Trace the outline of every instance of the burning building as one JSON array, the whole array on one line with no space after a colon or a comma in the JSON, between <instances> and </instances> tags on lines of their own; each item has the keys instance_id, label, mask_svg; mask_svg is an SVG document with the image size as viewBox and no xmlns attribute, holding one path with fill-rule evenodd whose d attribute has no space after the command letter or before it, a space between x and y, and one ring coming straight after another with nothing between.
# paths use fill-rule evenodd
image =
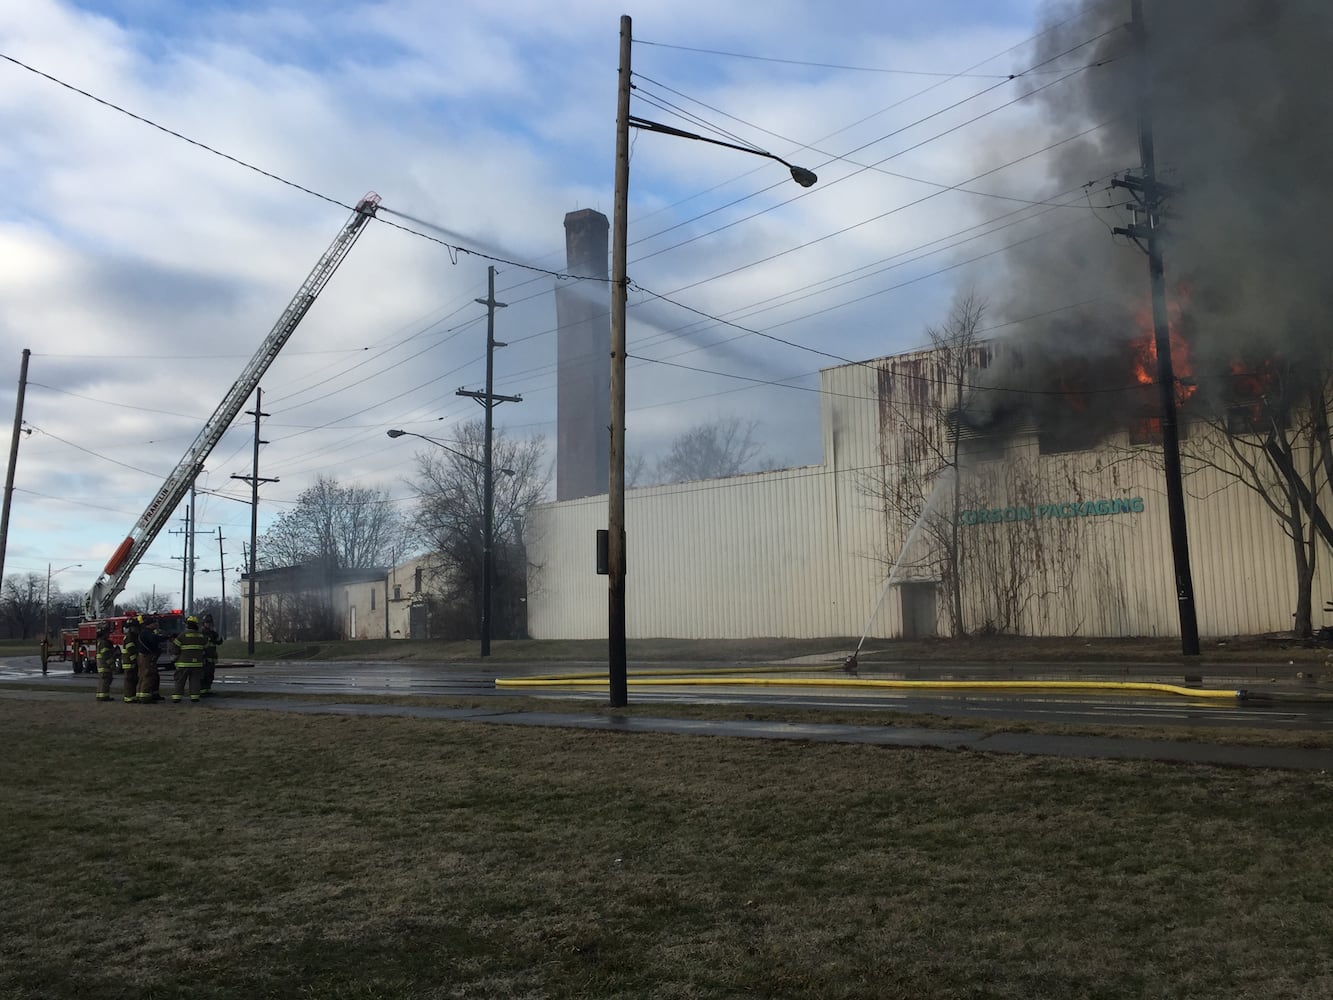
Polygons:
<instances>
[{"instance_id":1,"label":"burning building","mask_svg":"<svg viewBox=\"0 0 1333 1000\"><path fill-rule=\"evenodd\" d=\"M643 637L859 636L890 576L889 598L870 624L870 635L888 636L990 632L1039 635L1162 636L1179 633L1160 445L1151 432L1152 396L1134 375L1144 356L1131 335L1114 369L1105 356L1072 368L1039 394L999 381L999 373L1021 369L1009 353L1021 344L976 342L955 353L948 346L824 370L821 376L824 460L820 465L628 491L626 501L629 635ZM1187 513L1200 632L1209 637L1287 631L1300 611L1303 573L1319 608L1333 590L1333 541L1317 523L1333 505L1308 413L1291 408L1285 436L1251 423L1266 404L1240 392L1259 383L1231 378L1226 394L1191 387L1181 411ZM542 567L530 590L530 633L539 638L588 638L605 634L606 580L594 573L592 539L607 520L604 500L547 504L533 512L534 564ZM1280 474L1284 463L1295 470L1315 470L1305 497ZM1277 510L1295 495L1302 517Z\"/></svg>"},{"instance_id":2,"label":"burning building","mask_svg":"<svg viewBox=\"0 0 1333 1000\"><path fill-rule=\"evenodd\" d=\"M1109 187L1140 166L1146 124L1155 129L1157 177L1171 193L1155 217L1171 296L1169 320L1189 544L1199 629L1205 635L1298 631L1322 624L1318 610L1333 596L1330 402L1333 344L1324 250L1333 204L1323 165L1333 159L1333 131L1318 127L1333 111L1326 50L1333 39L1333 5L1312 0L1157 0L1145 5L1147 44L1136 49L1128 0L1092 0L1059 6L1030 60L1060 81L1032 89L1033 129L1052 152L1044 164L1048 201L1034 201L1029 188L1004 193L1081 218L1005 249L977 283L1004 340L953 345L826 370L821 375L822 464L731 479L630 491L626 501L628 622L631 636L857 636L891 573L896 594L870 628L877 635L991 631L1035 634L1172 635L1180 629L1164 483L1160 395L1147 310L1147 262L1130 238L1114 238L1104 216L1123 208L1133 186ZM592 572L592 537L606 522L604 501L541 507L530 628L536 637L597 636L605 631L606 582ZM1104 190L1112 200L1095 211L1070 192Z\"/></svg>"}]
</instances>

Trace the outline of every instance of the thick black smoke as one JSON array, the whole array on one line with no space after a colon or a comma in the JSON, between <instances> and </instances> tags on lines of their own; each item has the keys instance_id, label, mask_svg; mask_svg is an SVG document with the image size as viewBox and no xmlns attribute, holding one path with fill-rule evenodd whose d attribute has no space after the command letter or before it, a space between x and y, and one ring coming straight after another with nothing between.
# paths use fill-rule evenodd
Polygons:
<instances>
[{"instance_id":1,"label":"thick black smoke","mask_svg":"<svg viewBox=\"0 0 1333 1000\"><path fill-rule=\"evenodd\" d=\"M1326 0L1145 0L1147 80L1159 180L1172 187L1162 241L1168 287L1179 316L1178 331L1188 342L1188 364L1203 389L1237 362L1326 365L1333 352L1333 255L1327 249L1333 229L1333 4ZM1004 321L1019 321L1004 364L988 377L990 384L1042 390L1111 388L1131 381L1128 341L1140 336L1149 301L1146 256L1095 223L1020 248L1011 255L1004 290L991 300ZM1058 65L1093 67L1033 98L1056 138L1098 123L1111 123L1063 150L1052 171L1051 194L1090 182L1104 204L1107 175L1140 165L1137 100L1141 80L1130 28L1130 0L1097 0L1050 9L1036 62L1108 31L1105 37L1062 58ZM981 423L1069 418L1068 401L1062 396L985 392L971 409ZM1022 319L1084 299L1092 304L1036 320ZM1107 223L1125 226L1129 216L1103 214ZM1130 196L1120 189L1113 200L1124 203Z\"/></svg>"}]
</instances>

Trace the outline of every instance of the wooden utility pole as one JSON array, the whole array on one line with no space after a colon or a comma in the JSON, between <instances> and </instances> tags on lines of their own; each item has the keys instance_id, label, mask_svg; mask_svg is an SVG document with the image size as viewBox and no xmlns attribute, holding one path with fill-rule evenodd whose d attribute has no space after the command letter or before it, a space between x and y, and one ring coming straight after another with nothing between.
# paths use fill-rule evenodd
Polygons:
<instances>
[{"instance_id":1,"label":"wooden utility pole","mask_svg":"<svg viewBox=\"0 0 1333 1000\"><path fill-rule=\"evenodd\" d=\"M1160 242L1161 210L1165 188L1157 182L1151 112L1151 70L1147 56L1147 36L1141 0L1131 0L1131 29L1134 39L1138 132L1141 161L1140 177L1111 182L1132 191L1143 211L1143 221L1113 231L1131 237L1145 250L1148 260L1157 370L1166 493L1183 655L1199 655L1200 648L1189 551L1180 454L1175 375L1173 369L1163 261Z\"/></svg>"},{"instance_id":2,"label":"wooden utility pole","mask_svg":"<svg viewBox=\"0 0 1333 1000\"><path fill-rule=\"evenodd\" d=\"M249 482L252 489L251 505L252 509L248 564L249 587L248 592L247 650L252 656L255 650L255 610L257 594L256 575L258 492L260 483L275 483L281 481L276 478L260 478L259 473L259 445L269 443L260 439L260 419L270 414L262 412L262 388L256 388L256 399L255 410L245 412L255 417L252 471L251 476L233 474L231 478Z\"/></svg>"},{"instance_id":3,"label":"wooden utility pole","mask_svg":"<svg viewBox=\"0 0 1333 1000\"><path fill-rule=\"evenodd\" d=\"M507 306L495 300L495 266L488 268L488 297L475 301L488 307L486 370L486 387L484 394L459 388L456 394L475 398L485 408L483 474L483 551L480 656L490 656L493 573L493 518L494 496L493 438L493 409L498 402L521 402L521 397L497 395L493 393L494 349L508 345L494 339L494 322L496 310Z\"/></svg>"},{"instance_id":4,"label":"wooden utility pole","mask_svg":"<svg viewBox=\"0 0 1333 1000\"><path fill-rule=\"evenodd\" d=\"M613 708L627 705L625 499L626 329L627 270L627 209L629 174L629 118L631 86L632 21L630 15L621 15L620 36L612 248L611 314L610 444L609 463L607 548L609 699Z\"/></svg>"},{"instance_id":5,"label":"wooden utility pole","mask_svg":"<svg viewBox=\"0 0 1333 1000\"><path fill-rule=\"evenodd\" d=\"M221 601L219 615L219 635L224 639L226 635L226 609L225 586L225 555L223 551L223 540L222 528L219 524L217 531L217 536L219 548L219 566L221 586Z\"/></svg>"},{"instance_id":6,"label":"wooden utility pole","mask_svg":"<svg viewBox=\"0 0 1333 1000\"><path fill-rule=\"evenodd\" d=\"M25 348L22 352L21 367L16 400L16 406L3 502L3 508L0 512L0 581L3 581L3 575L15 474L18 449L22 428L25 393L30 354L30 350Z\"/></svg>"},{"instance_id":7,"label":"wooden utility pole","mask_svg":"<svg viewBox=\"0 0 1333 1000\"><path fill-rule=\"evenodd\" d=\"M192 536L193 520L193 502L187 507L184 520L185 524L184 533L184 544L182 560L182 598L181 609L187 614L192 613L189 604L189 582L191 570L190 564L191 550L190 544ZM191 489L193 493L193 483Z\"/></svg>"}]
</instances>

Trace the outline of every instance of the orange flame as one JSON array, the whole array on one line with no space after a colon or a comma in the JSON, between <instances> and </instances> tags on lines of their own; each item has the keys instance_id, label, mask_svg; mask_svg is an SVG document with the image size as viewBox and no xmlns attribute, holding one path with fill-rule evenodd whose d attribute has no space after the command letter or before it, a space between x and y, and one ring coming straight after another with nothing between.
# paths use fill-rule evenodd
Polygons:
<instances>
[{"instance_id":1,"label":"orange flame","mask_svg":"<svg viewBox=\"0 0 1333 1000\"><path fill-rule=\"evenodd\" d=\"M1188 342L1178 332L1182 308L1181 302L1177 300L1168 304L1168 331L1172 368L1176 378L1176 400L1178 405L1189 399L1198 389L1190 378L1193 373ZM1144 386L1157 382L1157 351L1151 309L1146 307L1137 314L1137 324L1143 334L1130 342L1132 372L1136 380Z\"/></svg>"}]
</instances>

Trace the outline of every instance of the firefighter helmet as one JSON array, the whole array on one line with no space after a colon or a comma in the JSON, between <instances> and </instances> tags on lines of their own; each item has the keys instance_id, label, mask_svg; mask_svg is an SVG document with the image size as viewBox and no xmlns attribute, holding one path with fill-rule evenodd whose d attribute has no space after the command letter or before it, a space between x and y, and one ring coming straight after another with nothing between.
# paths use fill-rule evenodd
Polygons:
<instances>
[{"instance_id":1,"label":"firefighter helmet","mask_svg":"<svg viewBox=\"0 0 1333 1000\"><path fill-rule=\"evenodd\" d=\"M198 628L200 623L198 618L194 616L188 616L185 620L185 624L187 628Z\"/></svg>"}]
</instances>

